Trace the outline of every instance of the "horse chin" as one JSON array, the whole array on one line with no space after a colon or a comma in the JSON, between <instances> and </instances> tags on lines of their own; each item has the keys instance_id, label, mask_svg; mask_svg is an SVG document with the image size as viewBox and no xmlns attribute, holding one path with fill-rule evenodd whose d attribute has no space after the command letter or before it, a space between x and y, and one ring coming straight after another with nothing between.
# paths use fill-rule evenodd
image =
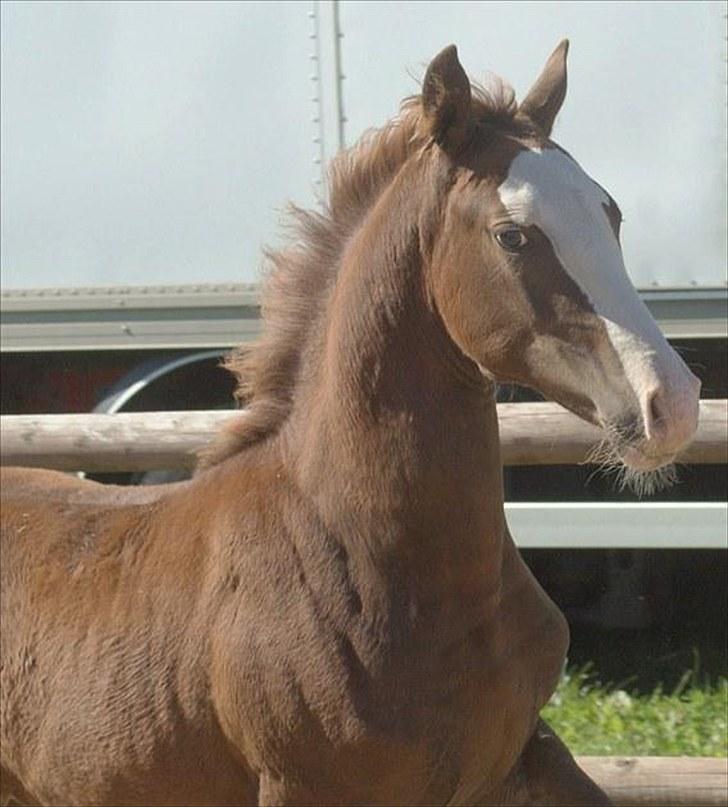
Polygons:
<instances>
[{"instance_id":1,"label":"horse chin","mask_svg":"<svg viewBox=\"0 0 728 807\"><path fill-rule=\"evenodd\" d=\"M650 455L641 450L640 445L630 445L616 448L615 452L619 458L619 466L617 470L617 482L620 490L630 490L640 497L653 494L670 487L677 482L677 472L673 463L674 455L666 456L658 456Z\"/></svg>"},{"instance_id":2,"label":"horse chin","mask_svg":"<svg viewBox=\"0 0 728 807\"><path fill-rule=\"evenodd\" d=\"M647 473L659 470L664 467L672 464L674 460L674 455L652 455L646 452L638 445L629 445L617 449L621 460L626 467L635 472L640 472Z\"/></svg>"},{"instance_id":3,"label":"horse chin","mask_svg":"<svg viewBox=\"0 0 728 807\"><path fill-rule=\"evenodd\" d=\"M614 478L617 489L631 491L640 497L651 495L672 486L678 479L676 469L673 463L674 455L656 455L646 452L641 441L615 441L610 434L603 442L592 451L587 461L596 464L601 472Z\"/></svg>"}]
</instances>

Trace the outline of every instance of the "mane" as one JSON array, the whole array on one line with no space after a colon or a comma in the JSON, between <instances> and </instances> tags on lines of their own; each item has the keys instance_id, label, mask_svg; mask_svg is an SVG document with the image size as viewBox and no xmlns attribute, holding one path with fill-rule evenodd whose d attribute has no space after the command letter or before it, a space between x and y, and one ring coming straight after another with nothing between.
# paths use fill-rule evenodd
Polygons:
<instances>
[{"instance_id":1,"label":"mane","mask_svg":"<svg viewBox=\"0 0 728 807\"><path fill-rule=\"evenodd\" d=\"M428 146L430 139L423 132L420 95L404 99L398 116L380 128L367 132L357 144L334 158L328 171L328 202L323 212L305 210L290 204L288 214L288 229L292 235L290 245L280 250L265 250L266 266L261 295L262 335L255 344L238 346L226 359L223 366L237 378L236 399L246 410L226 423L211 445L201 451L198 467L202 469L215 465L276 433L290 413L303 353L314 325L323 310L337 275L342 249L368 210L408 159ZM498 76L491 76L487 86L474 85L472 101L474 120L509 130L523 129L523 122L518 116L514 90Z\"/></svg>"}]
</instances>

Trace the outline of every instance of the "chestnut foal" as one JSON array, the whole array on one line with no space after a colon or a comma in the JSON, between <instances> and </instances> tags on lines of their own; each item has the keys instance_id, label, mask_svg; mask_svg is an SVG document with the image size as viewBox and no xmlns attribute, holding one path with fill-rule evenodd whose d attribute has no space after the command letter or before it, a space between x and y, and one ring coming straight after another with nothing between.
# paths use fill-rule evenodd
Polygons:
<instances>
[{"instance_id":1,"label":"chestnut foal","mask_svg":"<svg viewBox=\"0 0 728 807\"><path fill-rule=\"evenodd\" d=\"M522 562L506 526L493 381L527 384L604 429L612 451L638 482L652 479L690 439L696 427L699 384L665 341L628 280L621 258L618 205L548 136L567 89L564 41L520 106L506 84L496 82L489 93L471 86L451 45L428 68L421 96L405 103L400 117L334 161L327 214L298 212L299 239L271 258L261 342L230 359L248 409L231 421L192 481L151 489L105 487L46 471L12 469L3 475L2 548L2 804L127 805L608 804L538 715L557 684L568 643L567 623Z\"/></svg>"}]
</instances>

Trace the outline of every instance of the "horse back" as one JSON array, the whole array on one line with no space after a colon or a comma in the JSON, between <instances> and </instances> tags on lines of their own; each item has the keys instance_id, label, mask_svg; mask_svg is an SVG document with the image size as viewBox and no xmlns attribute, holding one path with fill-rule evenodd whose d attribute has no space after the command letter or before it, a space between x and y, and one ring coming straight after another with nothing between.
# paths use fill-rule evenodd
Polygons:
<instances>
[{"instance_id":1,"label":"horse back","mask_svg":"<svg viewBox=\"0 0 728 807\"><path fill-rule=\"evenodd\" d=\"M54 471L23 468L1 468L0 472L2 569L3 591L10 594L16 588L28 593L40 584L48 595L55 585L57 597L75 581L81 584L94 567L102 563L103 557L121 554L133 544L140 545L141 532L148 535L153 514L158 505L176 486L132 487L108 486Z\"/></svg>"},{"instance_id":2,"label":"horse back","mask_svg":"<svg viewBox=\"0 0 728 807\"><path fill-rule=\"evenodd\" d=\"M213 515L186 491L193 482L146 488L106 486L58 473L17 468L2 471L2 603L2 737L1 767L41 803L150 804L185 804L244 803L251 800L248 776L232 758L207 698L209 666L209 631L215 619L214 575L210 549ZM65 770L59 781L51 773Z\"/></svg>"}]
</instances>

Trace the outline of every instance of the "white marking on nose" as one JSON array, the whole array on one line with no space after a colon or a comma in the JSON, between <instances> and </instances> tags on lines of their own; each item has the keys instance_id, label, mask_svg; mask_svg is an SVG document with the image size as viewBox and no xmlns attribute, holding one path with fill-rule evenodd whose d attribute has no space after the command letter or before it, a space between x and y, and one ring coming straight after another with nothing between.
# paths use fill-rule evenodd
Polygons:
<instances>
[{"instance_id":1,"label":"white marking on nose","mask_svg":"<svg viewBox=\"0 0 728 807\"><path fill-rule=\"evenodd\" d=\"M498 189L502 203L515 222L522 225L537 225L549 239L556 255L565 270L589 297L599 314L610 321L633 330L636 324L623 307L632 303L636 295L624 267L620 247L612 229L605 208L611 201L601 187L591 180L574 160L557 148L523 150L515 157L511 164L508 176Z\"/></svg>"},{"instance_id":2,"label":"white marking on nose","mask_svg":"<svg viewBox=\"0 0 728 807\"><path fill-rule=\"evenodd\" d=\"M609 338L622 363L625 374L640 403L646 429L651 428L653 440L673 445L692 434L696 424L698 382L667 342L631 283L624 266L621 249L607 215L610 199L603 189L589 177L571 157L557 148L533 149L520 151L510 165L508 176L498 189L501 202L514 222L524 226L535 225L548 237L556 256L563 268L587 296L606 327ZM651 406L655 393L659 389L659 428Z\"/></svg>"}]
</instances>

